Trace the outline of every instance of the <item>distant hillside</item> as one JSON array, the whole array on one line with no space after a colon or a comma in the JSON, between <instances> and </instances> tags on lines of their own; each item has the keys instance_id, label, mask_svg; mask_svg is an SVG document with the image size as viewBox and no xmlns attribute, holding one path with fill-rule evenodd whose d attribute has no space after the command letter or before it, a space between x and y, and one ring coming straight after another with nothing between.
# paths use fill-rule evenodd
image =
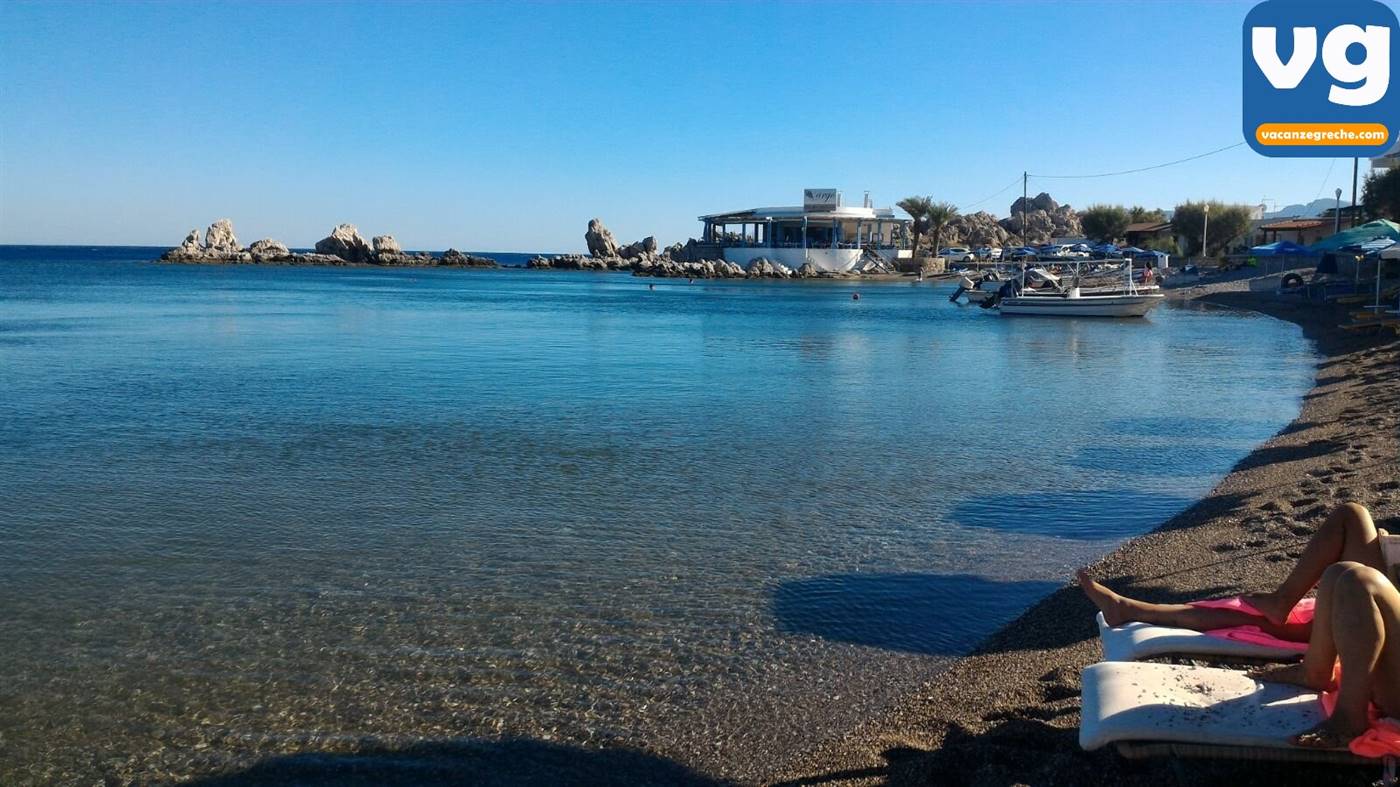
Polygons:
<instances>
[{"instance_id":1,"label":"distant hillside","mask_svg":"<svg viewBox=\"0 0 1400 787\"><path fill-rule=\"evenodd\" d=\"M1335 208L1337 204L1335 198L1321 198L1306 204L1293 204L1271 212L1267 212L1262 216L1267 219L1304 216L1309 217L1321 215L1325 211ZM1344 208L1351 205L1351 201L1343 199L1341 203Z\"/></svg>"}]
</instances>

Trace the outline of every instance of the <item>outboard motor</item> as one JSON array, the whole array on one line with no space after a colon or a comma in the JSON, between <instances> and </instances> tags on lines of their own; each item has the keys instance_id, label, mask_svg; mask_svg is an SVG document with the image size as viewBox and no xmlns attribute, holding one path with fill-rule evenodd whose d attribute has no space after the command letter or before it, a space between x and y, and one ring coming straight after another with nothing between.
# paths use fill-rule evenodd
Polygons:
<instances>
[{"instance_id":1,"label":"outboard motor","mask_svg":"<svg viewBox=\"0 0 1400 787\"><path fill-rule=\"evenodd\" d=\"M959 278L959 286L949 298L949 302L957 302L964 292L975 288L975 284L965 276Z\"/></svg>"},{"instance_id":2,"label":"outboard motor","mask_svg":"<svg viewBox=\"0 0 1400 787\"><path fill-rule=\"evenodd\" d=\"M983 301L980 305L984 308L992 308L998 305L1001 300L1008 297L1013 297L1018 294L1017 280L1007 280L1001 287L994 296Z\"/></svg>"}]
</instances>

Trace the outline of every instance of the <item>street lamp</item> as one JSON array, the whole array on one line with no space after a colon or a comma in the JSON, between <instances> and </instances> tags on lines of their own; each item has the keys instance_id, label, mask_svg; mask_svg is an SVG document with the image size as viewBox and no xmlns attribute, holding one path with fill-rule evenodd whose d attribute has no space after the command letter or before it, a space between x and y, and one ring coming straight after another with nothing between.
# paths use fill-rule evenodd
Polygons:
<instances>
[{"instance_id":1,"label":"street lamp","mask_svg":"<svg viewBox=\"0 0 1400 787\"><path fill-rule=\"evenodd\" d=\"M1335 189L1336 205L1334 228L1334 234L1339 233L1341 216L1340 211L1340 198L1342 194L1342 189L1339 187Z\"/></svg>"},{"instance_id":2,"label":"street lamp","mask_svg":"<svg viewBox=\"0 0 1400 787\"><path fill-rule=\"evenodd\" d=\"M1204 215L1202 241L1202 255L1203 261L1208 255L1207 248L1208 226L1210 205L1208 202L1203 205Z\"/></svg>"}]
</instances>

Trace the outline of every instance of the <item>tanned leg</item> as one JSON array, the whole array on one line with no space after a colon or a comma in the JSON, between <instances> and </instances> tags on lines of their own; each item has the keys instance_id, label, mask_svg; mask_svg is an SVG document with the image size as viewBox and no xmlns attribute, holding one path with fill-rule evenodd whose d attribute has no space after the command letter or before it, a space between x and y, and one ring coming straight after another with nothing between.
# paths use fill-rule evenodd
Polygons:
<instances>
[{"instance_id":1,"label":"tanned leg","mask_svg":"<svg viewBox=\"0 0 1400 787\"><path fill-rule=\"evenodd\" d=\"M1339 579L1354 569L1366 568L1358 563L1345 562L1333 564L1325 570L1318 585L1318 592L1311 636L1308 649L1301 663L1282 665L1271 665L1249 670L1250 675L1261 681L1293 684L1320 691L1334 688L1332 681L1337 654L1334 638L1333 617L1337 583Z\"/></svg>"},{"instance_id":2,"label":"tanned leg","mask_svg":"<svg viewBox=\"0 0 1400 787\"><path fill-rule=\"evenodd\" d=\"M1346 503L1333 510L1311 538L1301 557L1288 576L1277 589L1269 593L1249 594L1243 597L1275 624L1283 624L1295 604L1316 585L1328 567L1341 561L1352 561L1383 571L1384 567L1379 545L1378 532L1367 509L1357 503Z\"/></svg>"},{"instance_id":3,"label":"tanned leg","mask_svg":"<svg viewBox=\"0 0 1400 787\"><path fill-rule=\"evenodd\" d=\"M1076 575L1078 582L1085 593L1104 615L1106 621L1111 627L1130 622L1138 622L1203 631L1246 625L1258 625L1265 622L1257 616L1236 610L1198 607L1184 604L1159 604L1142 601L1118 594L1090 577L1086 571L1080 570ZM1285 627L1267 626L1271 634L1296 641L1303 641L1298 627ZM1285 637L1284 633L1290 633L1292 637Z\"/></svg>"},{"instance_id":4,"label":"tanned leg","mask_svg":"<svg viewBox=\"0 0 1400 787\"><path fill-rule=\"evenodd\" d=\"M1328 748L1342 748L1369 726L1369 705L1374 699L1385 708L1395 708L1397 668L1396 643L1387 644L1387 633L1400 637L1400 595L1382 573L1369 567L1352 564L1338 576L1331 590L1329 617L1331 640L1341 664L1341 675L1334 712L1328 720L1292 738L1294 745Z\"/></svg>"}]
</instances>

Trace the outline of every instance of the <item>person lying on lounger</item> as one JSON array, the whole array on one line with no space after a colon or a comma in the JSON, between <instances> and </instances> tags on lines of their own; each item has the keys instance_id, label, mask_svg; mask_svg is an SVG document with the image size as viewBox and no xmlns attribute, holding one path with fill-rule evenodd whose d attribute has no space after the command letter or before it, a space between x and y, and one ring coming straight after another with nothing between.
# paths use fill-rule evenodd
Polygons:
<instances>
[{"instance_id":1,"label":"person lying on lounger","mask_svg":"<svg viewBox=\"0 0 1400 787\"><path fill-rule=\"evenodd\" d=\"M1384 715L1400 716L1400 594L1387 576L1379 538L1389 534L1376 528L1366 508L1350 502L1333 510L1310 540L1297 564L1275 591L1242 596L1238 608L1203 607L1190 604L1157 604L1126 597L1095 581L1082 569L1077 575L1081 587L1112 627L1135 621L1203 631L1253 625L1281 639L1309 644L1302 663L1261 668L1250 673L1259 680L1300 685L1317 690L1338 690L1336 709L1328 720L1290 739L1295 745L1328 748L1342 746L1368 728L1368 704L1373 702ZM1319 589L1314 604L1298 604L1315 585ZM1342 679L1336 681L1333 668L1340 657Z\"/></svg>"},{"instance_id":2,"label":"person lying on lounger","mask_svg":"<svg viewBox=\"0 0 1400 787\"><path fill-rule=\"evenodd\" d=\"M1312 611L1299 603L1318 582L1329 567L1340 562L1357 563L1384 572L1385 566L1380 547L1380 536L1387 533L1376 528L1367 509L1357 503L1346 503L1333 510L1310 540L1298 562L1277 589L1267 593L1245 594L1238 608L1207 607L1190 604L1157 604L1134 599L1117 593L1091 578L1085 570L1080 570L1076 576L1084 592L1099 609L1110 627L1135 622L1203 631L1249 625L1256 626L1279 639L1307 643L1311 634Z\"/></svg>"},{"instance_id":3,"label":"person lying on lounger","mask_svg":"<svg viewBox=\"0 0 1400 787\"><path fill-rule=\"evenodd\" d=\"M1318 691L1335 691L1335 705L1330 716L1312 728L1289 738L1294 745L1321 748L1342 748L1369 728L1372 704L1381 717L1400 718L1400 594L1384 572L1359 562L1343 561L1326 568L1319 583L1312 632L1302 663L1257 668L1249 673L1258 680L1294 684Z\"/></svg>"}]
</instances>

